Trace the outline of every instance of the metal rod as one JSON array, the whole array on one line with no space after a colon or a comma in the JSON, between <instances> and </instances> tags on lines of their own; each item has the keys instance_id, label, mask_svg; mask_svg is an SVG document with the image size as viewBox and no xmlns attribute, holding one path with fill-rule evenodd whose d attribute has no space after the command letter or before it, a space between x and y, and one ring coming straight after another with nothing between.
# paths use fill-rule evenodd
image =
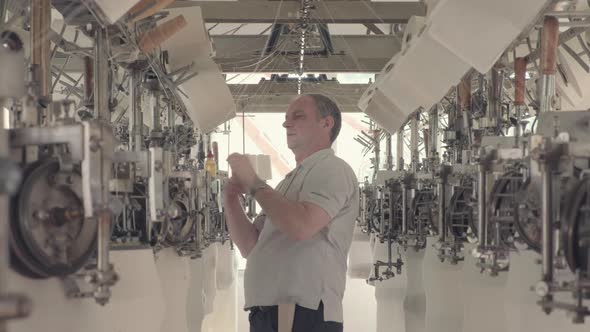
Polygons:
<instances>
[{"instance_id":1,"label":"metal rod","mask_svg":"<svg viewBox=\"0 0 590 332\"><path fill-rule=\"evenodd\" d=\"M6 19L7 8L8 4L8 0L0 0L0 24L2 24L3 25Z\"/></svg>"},{"instance_id":2,"label":"metal rod","mask_svg":"<svg viewBox=\"0 0 590 332\"><path fill-rule=\"evenodd\" d=\"M526 72L527 62L524 57L520 57L515 60L514 66L515 76L515 95L514 104L520 106L525 106L525 95L524 97L526 78Z\"/></svg>"},{"instance_id":3,"label":"metal rod","mask_svg":"<svg viewBox=\"0 0 590 332\"><path fill-rule=\"evenodd\" d=\"M487 174L486 167L481 163L478 168L478 229L478 233L479 247L484 249L487 245L487 239L486 235L487 233L486 229L487 225L487 201L486 197L487 193Z\"/></svg>"},{"instance_id":4,"label":"metal rod","mask_svg":"<svg viewBox=\"0 0 590 332\"><path fill-rule=\"evenodd\" d=\"M501 88L501 75L500 71L496 68L492 68L490 75L490 87L488 91L488 100L489 100L487 117L496 121L500 118L500 102L499 97Z\"/></svg>"},{"instance_id":5,"label":"metal rod","mask_svg":"<svg viewBox=\"0 0 590 332\"><path fill-rule=\"evenodd\" d=\"M106 31L99 27L98 26L95 31L94 66L94 113L96 118L109 124L111 119L109 104L109 79L108 81L109 72L107 46Z\"/></svg>"},{"instance_id":6,"label":"metal rod","mask_svg":"<svg viewBox=\"0 0 590 332\"><path fill-rule=\"evenodd\" d=\"M443 176L439 181L437 185L438 195L438 210L439 242L445 242L447 236L446 213L446 180Z\"/></svg>"},{"instance_id":7,"label":"metal rod","mask_svg":"<svg viewBox=\"0 0 590 332\"><path fill-rule=\"evenodd\" d=\"M467 139L466 145L471 147L474 142L473 132L471 129L471 117L472 81L471 74L464 76L456 89L457 101L458 108L454 113L456 117L461 117L463 124L463 131ZM455 150L454 162L470 162L467 160L462 160L462 146L458 145ZM449 125L452 123L450 120Z\"/></svg>"},{"instance_id":8,"label":"metal rod","mask_svg":"<svg viewBox=\"0 0 590 332\"><path fill-rule=\"evenodd\" d=\"M515 127L515 145L518 146L519 138L521 134L522 111L525 106L525 99L526 77L526 71L527 63L525 58L520 57L515 59L514 67L515 77L515 97L514 101L515 109L515 113L517 121L517 125Z\"/></svg>"},{"instance_id":9,"label":"metal rod","mask_svg":"<svg viewBox=\"0 0 590 332\"><path fill-rule=\"evenodd\" d=\"M590 17L590 11L550 11L543 14L546 16L567 17Z\"/></svg>"},{"instance_id":10,"label":"metal rod","mask_svg":"<svg viewBox=\"0 0 590 332\"><path fill-rule=\"evenodd\" d=\"M88 56L83 57L84 69L84 103L85 107L89 109L93 109L94 82L94 60Z\"/></svg>"},{"instance_id":11,"label":"metal rod","mask_svg":"<svg viewBox=\"0 0 590 332\"><path fill-rule=\"evenodd\" d=\"M545 16L541 39L541 77L539 91L539 113L550 111L554 96L555 96L555 76L557 69L557 50L559 35L559 22L556 17Z\"/></svg>"},{"instance_id":12,"label":"metal rod","mask_svg":"<svg viewBox=\"0 0 590 332\"><path fill-rule=\"evenodd\" d=\"M372 131L372 141L374 148L374 178L375 180L378 170L379 172L381 162L380 159L381 152L380 145L380 138L381 130L376 129Z\"/></svg>"},{"instance_id":13,"label":"metal rod","mask_svg":"<svg viewBox=\"0 0 590 332\"><path fill-rule=\"evenodd\" d=\"M387 222L388 228L390 232L390 234L393 229L394 219L394 203L395 205L394 198L394 194L391 186L387 185L384 188L388 195L388 199L389 211ZM388 236L388 239L392 237Z\"/></svg>"},{"instance_id":14,"label":"metal rod","mask_svg":"<svg viewBox=\"0 0 590 332\"><path fill-rule=\"evenodd\" d=\"M496 94L497 98L496 103L496 126L497 128L501 128L503 119L502 116L503 116L502 111L502 105L504 98L504 81L506 77L506 73L503 69L498 71L498 81L496 85Z\"/></svg>"},{"instance_id":15,"label":"metal rod","mask_svg":"<svg viewBox=\"0 0 590 332\"><path fill-rule=\"evenodd\" d=\"M541 166L542 188L541 202L542 210L542 267L543 281L550 283L553 281L553 234L552 220L553 216L552 203L552 177L550 165L544 162Z\"/></svg>"},{"instance_id":16,"label":"metal rod","mask_svg":"<svg viewBox=\"0 0 590 332\"><path fill-rule=\"evenodd\" d=\"M130 147L135 151L141 151L143 144L143 120L141 108L141 94L140 90L141 80L141 72L137 70L133 70L131 74L129 92L130 90L130 97L129 97L131 108L129 123L131 136L130 139Z\"/></svg>"},{"instance_id":17,"label":"metal rod","mask_svg":"<svg viewBox=\"0 0 590 332\"><path fill-rule=\"evenodd\" d=\"M418 137L419 139L418 125L420 114L418 110L412 117L410 124L411 128L410 144L411 156L411 164L412 162L411 168L413 172L417 171L419 160Z\"/></svg>"},{"instance_id":18,"label":"metal rod","mask_svg":"<svg viewBox=\"0 0 590 332\"><path fill-rule=\"evenodd\" d=\"M403 180L401 184L402 192L402 235L406 235L408 230L407 209L408 191L407 184L405 180Z\"/></svg>"},{"instance_id":19,"label":"metal rod","mask_svg":"<svg viewBox=\"0 0 590 332\"><path fill-rule=\"evenodd\" d=\"M384 209L385 203L385 195L384 190L386 189L382 187L378 189L378 199L380 211L380 220L379 231L380 235L384 235L385 231L385 213Z\"/></svg>"},{"instance_id":20,"label":"metal rod","mask_svg":"<svg viewBox=\"0 0 590 332\"><path fill-rule=\"evenodd\" d=\"M98 240L97 249L98 250L97 257L98 280L94 295L97 303L104 305L110 297L110 292L109 285L105 282L104 277L112 272L109 260L109 254L111 230L111 221L112 215L109 209L103 209L97 213L98 230L97 235Z\"/></svg>"},{"instance_id":21,"label":"metal rod","mask_svg":"<svg viewBox=\"0 0 590 332\"><path fill-rule=\"evenodd\" d=\"M438 108L438 104L435 104L431 109L429 113L430 140L430 147L431 157L438 158L438 131L439 125Z\"/></svg>"},{"instance_id":22,"label":"metal rod","mask_svg":"<svg viewBox=\"0 0 590 332\"><path fill-rule=\"evenodd\" d=\"M51 80L50 45L49 32L51 28L51 0L31 0L31 62L34 81L38 84L37 97L50 98Z\"/></svg>"},{"instance_id":23,"label":"metal rod","mask_svg":"<svg viewBox=\"0 0 590 332\"><path fill-rule=\"evenodd\" d=\"M402 171L404 168L404 158L403 154L404 150L404 136L403 127L398 131L397 136L397 145L396 149L397 163L397 170Z\"/></svg>"},{"instance_id":24,"label":"metal rod","mask_svg":"<svg viewBox=\"0 0 590 332\"><path fill-rule=\"evenodd\" d=\"M175 125L176 116L175 107L175 106L172 100L167 106L168 114L167 118L168 122L168 127L172 129Z\"/></svg>"},{"instance_id":25,"label":"metal rod","mask_svg":"<svg viewBox=\"0 0 590 332\"><path fill-rule=\"evenodd\" d=\"M386 141L385 145L386 151L386 164L385 166L386 170L392 170L393 168L393 164L392 145L392 135L388 133L385 134Z\"/></svg>"}]
</instances>

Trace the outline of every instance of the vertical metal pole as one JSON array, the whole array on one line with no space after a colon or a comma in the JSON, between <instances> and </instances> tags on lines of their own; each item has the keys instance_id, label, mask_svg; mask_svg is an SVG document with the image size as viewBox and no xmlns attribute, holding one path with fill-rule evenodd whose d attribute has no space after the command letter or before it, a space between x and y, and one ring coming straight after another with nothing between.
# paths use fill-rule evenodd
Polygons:
<instances>
[{"instance_id":1,"label":"vertical metal pole","mask_svg":"<svg viewBox=\"0 0 590 332\"><path fill-rule=\"evenodd\" d=\"M472 96L471 92L472 84L471 86L472 80L470 74L462 79L460 83L457 87L457 97L458 111L457 117L459 113L463 121L463 131L468 139L467 146L471 147L475 140L471 128L471 102ZM457 153L455 160L457 162L463 157L458 155L462 153L462 149L461 148ZM465 160L464 163L469 162L469 160Z\"/></svg>"},{"instance_id":2,"label":"vertical metal pole","mask_svg":"<svg viewBox=\"0 0 590 332\"><path fill-rule=\"evenodd\" d=\"M394 203L395 205L394 198L394 193L391 186L387 184L384 188L385 191L388 195L388 203L389 207L388 222L387 224L391 234L393 229L394 219ZM392 236L388 236L389 239Z\"/></svg>"},{"instance_id":3,"label":"vertical metal pole","mask_svg":"<svg viewBox=\"0 0 590 332\"><path fill-rule=\"evenodd\" d=\"M169 103L168 106L168 117L167 115L168 121L168 127L172 129L175 125L176 115L175 108L175 104L173 103Z\"/></svg>"},{"instance_id":4,"label":"vertical metal pole","mask_svg":"<svg viewBox=\"0 0 590 332\"><path fill-rule=\"evenodd\" d=\"M518 141L521 134L521 124L522 110L525 106L525 96L526 72L526 68L527 64L525 59L521 57L515 59L514 65L515 79L515 100L514 98L515 113L517 120L517 124L515 128L515 144L518 145Z\"/></svg>"},{"instance_id":5,"label":"vertical metal pole","mask_svg":"<svg viewBox=\"0 0 590 332\"><path fill-rule=\"evenodd\" d=\"M130 131L130 146L133 150L138 152L142 150L143 142L143 120L141 106L141 94L140 90L141 82L141 71L133 70L131 74L130 83L130 94L129 98L130 102L130 117L129 121Z\"/></svg>"},{"instance_id":6,"label":"vertical metal pole","mask_svg":"<svg viewBox=\"0 0 590 332\"><path fill-rule=\"evenodd\" d=\"M396 149L397 161L397 170L401 172L404 168L404 158L403 154L404 150L404 136L403 125L398 132L397 135L397 145Z\"/></svg>"},{"instance_id":7,"label":"vertical metal pole","mask_svg":"<svg viewBox=\"0 0 590 332\"><path fill-rule=\"evenodd\" d=\"M429 115L430 139L431 157L435 158L439 158L438 153L438 129L439 125L438 110L438 103L431 108Z\"/></svg>"},{"instance_id":8,"label":"vertical metal pole","mask_svg":"<svg viewBox=\"0 0 590 332\"><path fill-rule=\"evenodd\" d=\"M84 104L87 109L91 110L93 109L94 81L94 60L90 56L86 56L83 58L84 68Z\"/></svg>"},{"instance_id":9,"label":"vertical metal pole","mask_svg":"<svg viewBox=\"0 0 590 332\"><path fill-rule=\"evenodd\" d=\"M4 24L6 20L6 16L7 10L8 0L0 0L0 24Z\"/></svg>"},{"instance_id":10,"label":"vertical metal pole","mask_svg":"<svg viewBox=\"0 0 590 332\"><path fill-rule=\"evenodd\" d=\"M378 190L378 199L380 211L380 224L379 231L380 235L384 235L385 231L385 213L384 209L385 205L385 191L384 193L385 188L383 187L379 187Z\"/></svg>"},{"instance_id":11,"label":"vertical metal pole","mask_svg":"<svg viewBox=\"0 0 590 332\"><path fill-rule=\"evenodd\" d=\"M102 278L102 274L111 272L111 267L109 261L109 253L111 230L111 222L112 214L106 207L97 213L98 230L97 235L98 241L97 248L98 252L97 255L97 266L99 274L97 287L96 287L94 296L97 302L102 305L106 304L109 298L111 293L108 285L104 284Z\"/></svg>"},{"instance_id":12,"label":"vertical metal pole","mask_svg":"<svg viewBox=\"0 0 590 332\"><path fill-rule=\"evenodd\" d=\"M552 179L551 168L548 162L541 165L542 188L541 198L542 214L542 267L543 281L550 283L553 281L553 232L552 222L553 218L553 202L551 192L552 194Z\"/></svg>"},{"instance_id":13,"label":"vertical metal pole","mask_svg":"<svg viewBox=\"0 0 590 332\"><path fill-rule=\"evenodd\" d=\"M107 46L106 32L100 27L96 27L95 31L94 62L94 114L97 119L105 123L110 123L111 119L111 114L109 106L109 79L108 81L109 72Z\"/></svg>"},{"instance_id":14,"label":"vertical metal pole","mask_svg":"<svg viewBox=\"0 0 590 332\"><path fill-rule=\"evenodd\" d=\"M391 170L393 169L393 165L392 146L392 135L388 133L386 133L386 160L386 164L385 166L386 170Z\"/></svg>"},{"instance_id":15,"label":"vertical metal pole","mask_svg":"<svg viewBox=\"0 0 590 332\"><path fill-rule=\"evenodd\" d=\"M51 0L31 0L31 68L33 81L35 85L33 93L49 107L51 98L51 84L50 41L48 35L50 30L51 18ZM45 116L39 108L36 117L36 122L40 123Z\"/></svg>"},{"instance_id":16,"label":"vertical metal pole","mask_svg":"<svg viewBox=\"0 0 590 332\"><path fill-rule=\"evenodd\" d=\"M488 95L488 112L487 117L490 121L494 121L495 124L498 125L498 120L500 117L500 111L499 90L502 88L499 86L500 78L500 72L497 68L493 67L490 73L490 77Z\"/></svg>"},{"instance_id":17,"label":"vertical metal pole","mask_svg":"<svg viewBox=\"0 0 590 332\"><path fill-rule=\"evenodd\" d=\"M9 235L9 194L2 191L0 194L0 295L5 289L5 283L3 278L6 276L9 268L9 245L10 241ZM1 112L0 121L0 159L10 155L9 140L8 131L4 129L4 119L3 112Z\"/></svg>"},{"instance_id":18,"label":"vertical metal pole","mask_svg":"<svg viewBox=\"0 0 590 332\"><path fill-rule=\"evenodd\" d=\"M447 236L446 213L446 205L445 207L446 199L446 179L442 176L437 183L438 199L438 214L439 238L440 242L445 242Z\"/></svg>"},{"instance_id":19,"label":"vertical metal pole","mask_svg":"<svg viewBox=\"0 0 590 332\"><path fill-rule=\"evenodd\" d=\"M555 76L557 68L557 52L559 32L559 22L557 18L552 16L545 16L541 39L541 75L539 91L539 113L546 112L551 110L555 93Z\"/></svg>"},{"instance_id":20,"label":"vertical metal pole","mask_svg":"<svg viewBox=\"0 0 590 332\"><path fill-rule=\"evenodd\" d=\"M478 180L478 233L479 247L484 249L487 245L487 232L486 228L488 223L487 221L488 217L487 212L487 171L485 165L481 164L479 165Z\"/></svg>"},{"instance_id":21,"label":"vertical metal pole","mask_svg":"<svg viewBox=\"0 0 590 332\"><path fill-rule=\"evenodd\" d=\"M49 35L51 20L51 0L31 0L31 62L33 69L34 80L38 83L39 90L37 91L40 97L49 97L51 86L50 44Z\"/></svg>"},{"instance_id":22,"label":"vertical metal pole","mask_svg":"<svg viewBox=\"0 0 590 332\"><path fill-rule=\"evenodd\" d=\"M380 139L381 130L375 129L377 130L373 130L372 135L373 133L374 153L374 167L375 165L374 174L374 180L376 177L376 175L380 168L380 163L381 165L380 159L381 151L380 146L380 142L379 137Z\"/></svg>"},{"instance_id":23,"label":"vertical metal pole","mask_svg":"<svg viewBox=\"0 0 590 332\"><path fill-rule=\"evenodd\" d=\"M407 213L408 195L408 191L407 184L405 180L402 180L401 184L402 192L402 235L406 235L408 231L408 218Z\"/></svg>"},{"instance_id":24,"label":"vertical metal pole","mask_svg":"<svg viewBox=\"0 0 590 332\"><path fill-rule=\"evenodd\" d=\"M411 139L410 143L411 151L411 157L412 165L411 167L412 171L416 172L419 161L418 137L418 124L420 113L418 110L412 117L410 125L411 127Z\"/></svg>"}]
</instances>

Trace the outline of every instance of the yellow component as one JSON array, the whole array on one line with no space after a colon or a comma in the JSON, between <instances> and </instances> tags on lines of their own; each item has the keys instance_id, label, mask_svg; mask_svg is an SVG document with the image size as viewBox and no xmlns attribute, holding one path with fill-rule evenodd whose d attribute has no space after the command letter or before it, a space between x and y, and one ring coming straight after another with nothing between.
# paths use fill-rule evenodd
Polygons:
<instances>
[{"instance_id":1,"label":"yellow component","mask_svg":"<svg viewBox=\"0 0 590 332\"><path fill-rule=\"evenodd\" d=\"M209 151L205 163L205 169L208 174L212 177L216 177L217 166L215 160L211 151Z\"/></svg>"}]
</instances>

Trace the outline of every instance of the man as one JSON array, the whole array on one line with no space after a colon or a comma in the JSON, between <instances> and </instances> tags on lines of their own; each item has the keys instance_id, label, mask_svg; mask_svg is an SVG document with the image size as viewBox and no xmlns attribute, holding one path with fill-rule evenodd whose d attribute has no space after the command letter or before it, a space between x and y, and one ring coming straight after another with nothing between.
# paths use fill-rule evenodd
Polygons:
<instances>
[{"instance_id":1,"label":"man","mask_svg":"<svg viewBox=\"0 0 590 332\"><path fill-rule=\"evenodd\" d=\"M278 331L278 312L283 320L284 308L295 305L292 332L343 332L342 301L345 284L348 252L351 244L355 219L358 215L358 186L355 174L347 163L334 155L331 145L337 137L341 127L341 114L336 104L324 95L303 95L290 104L283 125L286 130L288 146L294 154L297 166L274 190L258 178L246 156L234 153L227 158L233 173L224 191L226 218L231 238L247 261L244 279L245 299L245 308L250 310L250 332L267 332ZM253 224L247 218L238 198L240 193L249 193L263 209L260 215Z\"/></svg>"}]
</instances>

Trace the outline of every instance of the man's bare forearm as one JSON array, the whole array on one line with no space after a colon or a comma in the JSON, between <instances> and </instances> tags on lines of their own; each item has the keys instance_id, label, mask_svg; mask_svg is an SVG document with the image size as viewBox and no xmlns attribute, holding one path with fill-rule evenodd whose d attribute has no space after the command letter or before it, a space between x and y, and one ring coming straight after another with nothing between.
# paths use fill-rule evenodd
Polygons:
<instances>
[{"instance_id":1,"label":"man's bare forearm","mask_svg":"<svg viewBox=\"0 0 590 332\"><path fill-rule=\"evenodd\" d=\"M245 259L257 243L258 237L258 231L246 215L240 203L238 196L227 198L225 200L224 211L231 239L236 245Z\"/></svg>"},{"instance_id":2,"label":"man's bare forearm","mask_svg":"<svg viewBox=\"0 0 590 332\"><path fill-rule=\"evenodd\" d=\"M287 199L280 193L274 190L270 187L258 191L255 198L265 212L269 219L284 233L294 240L300 240L305 237L307 216L307 212L303 204Z\"/></svg>"}]
</instances>

